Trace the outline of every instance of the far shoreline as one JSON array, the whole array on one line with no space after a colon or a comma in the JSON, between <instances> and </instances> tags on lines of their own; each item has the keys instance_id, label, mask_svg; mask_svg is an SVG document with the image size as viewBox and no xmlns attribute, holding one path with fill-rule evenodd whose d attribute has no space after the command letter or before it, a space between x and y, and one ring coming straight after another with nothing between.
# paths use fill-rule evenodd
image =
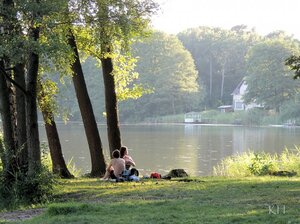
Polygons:
<instances>
[{"instance_id":1,"label":"far shoreline","mask_svg":"<svg viewBox=\"0 0 300 224\"><path fill-rule=\"evenodd\" d=\"M144 122L130 123L126 122L124 123L120 123L120 126L139 126L158 125L165 125L192 126L203 126L222 127L260 127L264 128L268 127L281 128L299 128L300 126L296 125L284 125L286 124L279 125L275 124L263 125L247 125L235 124L217 123L219 124L211 123L194 123L174 122L168 122L170 123L164 122ZM83 121L70 121L66 122L62 121L56 121L56 124L61 125L83 125ZM97 122L98 127L99 126L107 126L107 124L102 122ZM44 121L38 121L38 124L42 126L44 125Z\"/></svg>"}]
</instances>

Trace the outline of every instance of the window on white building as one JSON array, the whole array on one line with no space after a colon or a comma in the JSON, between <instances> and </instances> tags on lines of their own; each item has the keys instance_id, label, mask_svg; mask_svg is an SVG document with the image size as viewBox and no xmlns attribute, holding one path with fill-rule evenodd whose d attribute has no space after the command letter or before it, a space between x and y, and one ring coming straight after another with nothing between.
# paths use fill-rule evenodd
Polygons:
<instances>
[{"instance_id":1,"label":"window on white building","mask_svg":"<svg viewBox=\"0 0 300 224\"><path fill-rule=\"evenodd\" d=\"M242 109L240 110L244 109L244 104L241 102L235 102L235 108L238 109Z\"/></svg>"}]
</instances>

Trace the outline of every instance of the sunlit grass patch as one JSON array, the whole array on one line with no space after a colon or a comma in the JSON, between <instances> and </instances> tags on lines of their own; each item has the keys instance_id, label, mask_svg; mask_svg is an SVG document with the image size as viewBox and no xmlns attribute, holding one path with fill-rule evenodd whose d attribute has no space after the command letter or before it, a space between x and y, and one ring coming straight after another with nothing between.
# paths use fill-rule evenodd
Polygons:
<instances>
[{"instance_id":1,"label":"sunlit grass patch","mask_svg":"<svg viewBox=\"0 0 300 224\"><path fill-rule=\"evenodd\" d=\"M287 149L287 148L280 154L279 159L281 163L280 166L281 169L289 170L289 171L293 170L298 173L299 176L300 174L300 150L299 146L295 146L295 148L293 149Z\"/></svg>"},{"instance_id":2,"label":"sunlit grass patch","mask_svg":"<svg viewBox=\"0 0 300 224\"><path fill-rule=\"evenodd\" d=\"M72 199L76 201L81 200L93 200L110 201L114 201L122 199L141 199L146 200L157 199L168 199L177 197L175 193L179 191L184 191L185 189L181 188L179 182L175 181L154 180L150 180L138 182L128 182L120 183L104 182L97 179L89 179L81 178L83 179L67 180L61 180L56 192L60 192L56 197L56 201L64 201L67 196L67 200ZM180 193L181 197L185 194L181 194Z\"/></svg>"},{"instance_id":3,"label":"sunlit grass patch","mask_svg":"<svg viewBox=\"0 0 300 224\"><path fill-rule=\"evenodd\" d=\"M300 175L300 148L296 146L294 149L286 149L280 154L273 154L262 152L256 153L251 151L231 156L224 159L216 166L214 168L214 174L218 176L241 177L250 176L257 175L255 176L268 175L296 175L296 174Z\"/></svg>"},{"instance_id":4,"label":"sunlit grass patch","mask_svg":"<svg viewBox=\"0 0 300 224\"><path fill-rule=\"evenodd\" d=\"M58 199L55 203L48 205L45 214L24 222L29 224L42 223L115 223L204 223L222 224L227 223L286 223L290 220L294 223L298 223L300 210L299 204L300 186L300 178L296 177L291 178L266 176L239 178L217 177L204 177L192 178L196 181L186 182L176 180L148 180L144 182L130 182L120 183L104 182L97 179L82 178L77 180L61 180L61 191L57 190ZM274 205L285 206L287 214L270 215L268 206Z\"/></svg>"}]
</instances>

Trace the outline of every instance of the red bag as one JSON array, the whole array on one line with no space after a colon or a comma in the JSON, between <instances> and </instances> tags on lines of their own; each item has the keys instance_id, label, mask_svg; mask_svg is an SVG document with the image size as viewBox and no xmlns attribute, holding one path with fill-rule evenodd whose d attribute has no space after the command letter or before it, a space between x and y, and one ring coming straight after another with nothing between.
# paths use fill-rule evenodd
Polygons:
<instances>
[{"instance_id":1,"label":"red bag","mask_svg":"<svg viewBox=\"0 0 300 224\"><path fill-rule=\"evenodd\" d=\"M159 179L161 178L161 174L154 172L155 173L151 173L150 178Z\"/></svg>"}]
</instances>

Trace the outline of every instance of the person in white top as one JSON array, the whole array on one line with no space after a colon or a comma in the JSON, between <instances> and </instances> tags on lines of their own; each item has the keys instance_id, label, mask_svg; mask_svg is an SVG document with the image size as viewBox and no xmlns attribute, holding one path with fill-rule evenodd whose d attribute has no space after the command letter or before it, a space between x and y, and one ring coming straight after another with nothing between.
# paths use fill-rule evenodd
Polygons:
<instances>
[{"instance_id":1,"label":"person in white top","mask_svg":"<svg viewBox=\"0 0 300 224\"><path fill-rule=\"evenodd\" d=\"M111 161L106 170L106 172L103 178L104 180L109 178L113 179L117 179L120 177L121 177L122 172L125 170L125 160L122 158L120 158L120 151L118 150L114 150L112 153L112 157L113 157Z\"/></svg>"},{"instance_id":2,"label":"person in white top","mask_svg":"<svg viewBox=\"0 0 300 224\"><path fill-rule=\"evenodd\" d=\"M136 166L136 165L134 161L131 156L128 155L128 148L125 146L121 146L120 151L120 158L123 158L125 161L125 165L126 169L129 169L131 165L132 166Z\"/></svg>"}]
</instances>

